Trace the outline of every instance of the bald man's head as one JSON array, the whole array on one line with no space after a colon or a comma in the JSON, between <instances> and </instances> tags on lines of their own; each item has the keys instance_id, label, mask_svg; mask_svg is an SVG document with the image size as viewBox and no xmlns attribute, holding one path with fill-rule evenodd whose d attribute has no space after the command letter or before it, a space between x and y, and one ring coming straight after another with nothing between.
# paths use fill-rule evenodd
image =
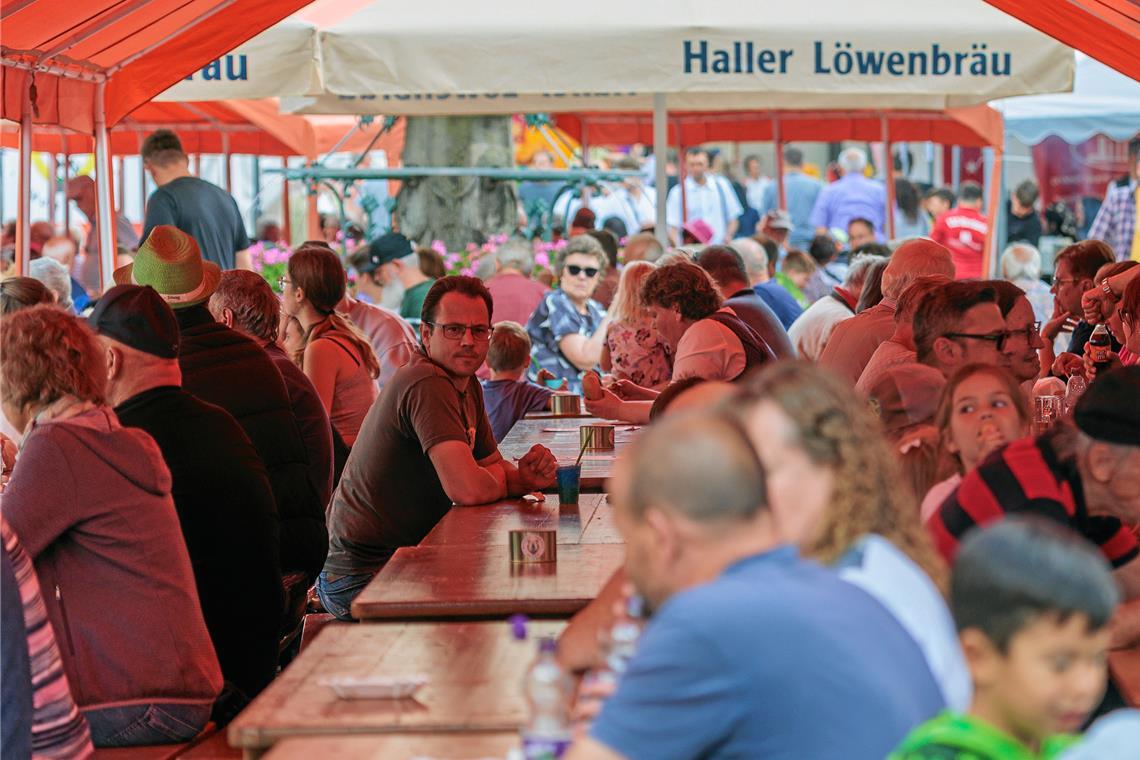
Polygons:
<instances>
[{"instance_id":1,"label":"bald man's head","mask_svg":"<svg viewBox=\"0 0 1140 760\"><path fill-rule=\"evenodd\" d=\"M617 501L637 520L650 508L668 511L698 523L723 524L750 520L765 506L766 498L763 474L755 454L745 435L731 420L704 410L665 417L651 425L627 452L625 464L616 483Z\"/></svg>"},{"instance_id":2,"label":"bald man's head","mask_svg":"<svg viewBox=\"0 0 1140 760\"><path fill-rule=\"evenodd\" d=\"M916 238L905 242L893 253L883 275L882 288L885 297L896 299L906 287L918 277L926 275L941 275L954 279L955 269L951 255L947 248L931 240L924 238Z\"/></svg>"}]
</instances>

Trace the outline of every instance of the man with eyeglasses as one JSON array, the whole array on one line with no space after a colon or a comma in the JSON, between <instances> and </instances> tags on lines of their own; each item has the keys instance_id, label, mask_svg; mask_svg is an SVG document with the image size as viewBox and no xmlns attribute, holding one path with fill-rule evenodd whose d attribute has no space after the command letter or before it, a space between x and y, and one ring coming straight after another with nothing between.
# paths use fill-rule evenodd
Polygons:
<instances>
[{"instance_id":1,"label":"man with eyeglasses","mask_svg":"<svg viewBox=\"0 0 1140 760\"><path fill-rule=\"evenodd\" d=\"M1036 321L1033 307L1024 291L1014 283L1003 280L992 280L987 282L995 291L999 308L1005 321L1006 329L1004 339L998 344L1001 355L999 365L1008 369L1021 384L1029 384L1027 390L1032 391L1032 384L1042 373L1041 361L1038 351L1046 345L1040 334L1040 323Z\"/></svg>"},{"instance_id":2,"label":"man with eyeglasses","mask_svg":"<svg viewBox=\"0 0 1140 760\"><path fill-rule=\"evenodd\" d=\"M924 297L915 312L913 330L918 362L936 368L948 379L959 367L974 363L998 365L1002 363L1002 352L1006 342L1006 324L998 305L996 292L989 283L974 281L954 281L936 289Z\"/></svg>"},{"instance_id":3,"label":"man with eyeglasses","mask_svg":"<svg viewBox=\"0 0 1140 760\"><path fill-rule=\"evenodd\" d=\"M484 406L480 384L473 377L487 355L491 331L492 297L479 278L451 276L437 280L425 297L420 328L422 348L407 365L398 370L366 416L328 510L330 543L327 560L317 582L317 592L326 610L341 620L352 620L351 603L398 548L417 545L453 505L486 504L546 487L552 484L557 464L549 449L536 444L515 466L501 458Z\"/></svg>"}]
</instances>

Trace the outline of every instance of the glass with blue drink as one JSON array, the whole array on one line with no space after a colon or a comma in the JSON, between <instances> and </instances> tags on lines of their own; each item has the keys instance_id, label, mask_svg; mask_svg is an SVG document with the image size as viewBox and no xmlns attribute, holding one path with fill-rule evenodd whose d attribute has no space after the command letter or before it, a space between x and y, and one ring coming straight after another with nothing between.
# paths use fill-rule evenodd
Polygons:
<instances>
[{"instance_id":1,"label":"glass with blue drink","mask_svg":"<svg viewBox=\"0 0 1140 760\"><path fill-rule=\"evenodd\" d=\"M556 475L560 505L578 505L579 498L581 465L576 463L558 466Z\"/></svg>"}]
</instances>

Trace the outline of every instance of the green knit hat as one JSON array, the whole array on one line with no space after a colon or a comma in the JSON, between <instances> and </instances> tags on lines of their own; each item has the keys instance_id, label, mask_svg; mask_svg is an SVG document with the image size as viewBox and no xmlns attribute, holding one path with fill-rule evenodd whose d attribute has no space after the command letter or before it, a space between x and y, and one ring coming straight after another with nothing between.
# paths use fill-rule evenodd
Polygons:
<instances>
[{"instance_id":1,"label":"green knit hat","mask_svg":"<svg viewBox=\"0 0 1140 760\"><path fill-rule=\"evenodd\" d=\"M205 302L217 288L221 271L217 264L202 259L198 245L193 238L172 225L159 225L154 228L135 254L134 262L116 270L113 275L116 284L131 284L152 286L173 309L184 308Z\"/></svg>"}]
</instances>

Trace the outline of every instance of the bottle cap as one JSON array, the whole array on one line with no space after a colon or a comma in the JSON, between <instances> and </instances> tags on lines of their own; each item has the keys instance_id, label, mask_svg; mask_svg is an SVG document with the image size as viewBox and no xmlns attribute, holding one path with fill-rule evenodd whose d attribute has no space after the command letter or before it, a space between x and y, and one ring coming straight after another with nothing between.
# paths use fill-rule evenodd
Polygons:
<instances>
[{"instance_id":1,"label":"bottle cap","mask_svg":"<svg viewBox=\"0 0 1140 760\"><path fill-rule=\"evenodd\" d=\"M540 639L539 646L539 651L542 653L555 653L557 649L557 641L552 637L544 637Z\"/></svg>"},{"instance_id":2,"label":"bottle cap","mask_svg":"<svg viewBox=\"0 0 1140 760\"><path fill-rule=\"evenodd\" d=\"M527 639L527 627L528 619L525 615L517 614L510 617L508 621L510 625L512 635L515 640L521 641Z\"/></svg>"}]
</instances>

